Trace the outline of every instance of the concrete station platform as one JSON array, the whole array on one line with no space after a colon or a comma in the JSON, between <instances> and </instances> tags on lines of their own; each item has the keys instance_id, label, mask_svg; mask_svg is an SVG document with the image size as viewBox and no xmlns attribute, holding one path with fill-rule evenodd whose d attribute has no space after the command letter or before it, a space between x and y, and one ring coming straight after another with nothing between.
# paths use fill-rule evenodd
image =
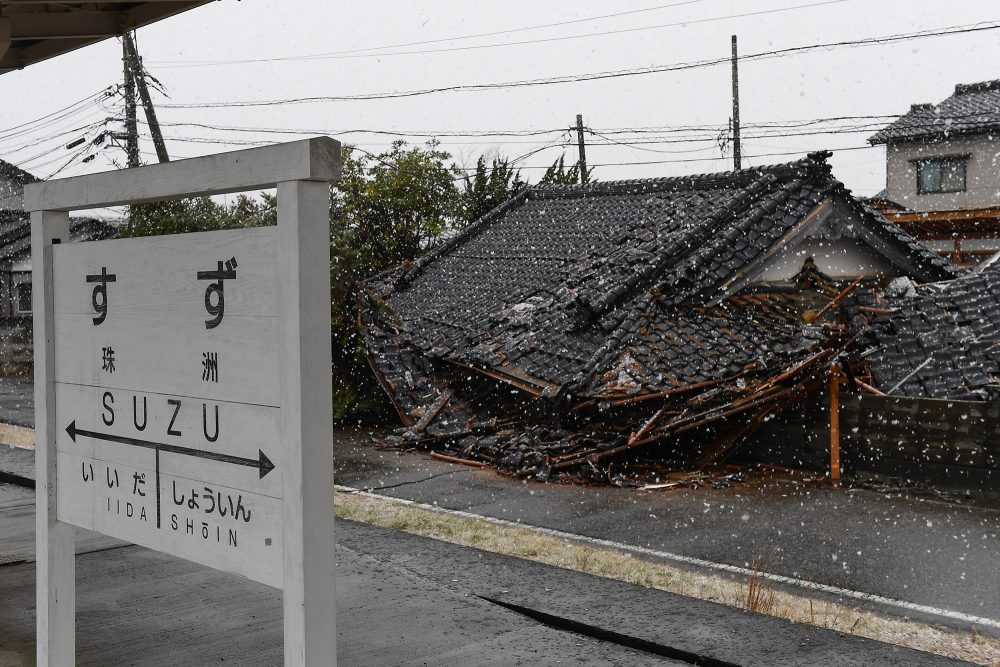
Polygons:
<instances>
[{"instance_id":1,"label":"concrete station platform","mask_svg":"<svg viewBox=\"0 0 1000 667\"><path fill-rule=\"evenodd\" d=\"M943 665L960 663L948 659L619 582L347 521L337 521L338 662L342 665L817 665ZM196 664L281 665L282 653L281 603L277 590L142 548L81 531L77 540L77 660L79 665L161 665ZM23 487L0 485L0 665L34 665L34 492Z\"/></svg>"}]
</instances>

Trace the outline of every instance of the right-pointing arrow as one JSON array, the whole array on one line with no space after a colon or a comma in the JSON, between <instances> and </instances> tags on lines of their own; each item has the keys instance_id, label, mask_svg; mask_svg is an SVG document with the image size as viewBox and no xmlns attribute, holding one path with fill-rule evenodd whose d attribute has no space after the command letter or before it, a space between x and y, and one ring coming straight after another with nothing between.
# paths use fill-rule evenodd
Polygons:
<instances>
[{"instance_id":1,"label":"right-pointing arrow","mask_svg":"<svg viewBox=\"0 0 1000 667\"><path fill-rule=\"evenodd\" d=\"M259 450L259 478L262 478L276 467L274 465L270 460L263 452L262 450Z\"/></svg>"}]
</instances>

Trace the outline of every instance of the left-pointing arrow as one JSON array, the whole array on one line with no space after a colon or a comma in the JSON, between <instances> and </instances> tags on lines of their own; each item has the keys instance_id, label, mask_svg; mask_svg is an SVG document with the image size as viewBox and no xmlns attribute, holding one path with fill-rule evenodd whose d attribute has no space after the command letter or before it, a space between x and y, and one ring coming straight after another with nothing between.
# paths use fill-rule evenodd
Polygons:
<instances>
[{"instance_id":1,"label":"left-pointing arrow","mask_svg":"<svg viewBox=\"0 0 1000 667\"><path fill-rule=\"evenodd\" d=\"M164 443L160 443L123 436L96 432L77 428L74 419L65 430L75 443L77 435L112 442L212 460L227 463L258 468L260 479L276 467L267 456L259 448L257 459L238 457L221 453L202 450Z\"/></svg>"}]
</instances>

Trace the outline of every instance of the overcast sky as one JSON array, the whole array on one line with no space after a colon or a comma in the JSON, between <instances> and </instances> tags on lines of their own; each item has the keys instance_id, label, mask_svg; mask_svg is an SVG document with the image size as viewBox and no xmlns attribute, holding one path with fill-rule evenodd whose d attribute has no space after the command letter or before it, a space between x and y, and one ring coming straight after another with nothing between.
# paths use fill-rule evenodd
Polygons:
<instances>
[{"instance_id":1,"label":"overcast sky","mask_svg":"<svg viewBox=\"0 0 1000 667\"><path fill-rule=\"evenodd\" d=\"M726 127L732 110L729 64L585 82L472 92L445 92L408 98L223 108L170 108L170 104L278 100L313 96L352 95L532 79L648 67L728 57L731 34L738 34L740 54L995 21L1000 18L997 0L942 2L935 0L764 0L757 2L718 0L532 2L527 1L347 2L328 0L220 0L138 31L138 45L149 71L161 81L170 96L154 95L170 154L177 159L242 147L190 141L271 141L297 138L251 132L232 132L174 124L301 129L332 134L354 129L414 132L540 131L567 128L581 112L588 128L618 141L675 139L692 133L607 134L619 128L697 126L699 142L648 143L632 148L589 133L587 155L600 180L702 173L731 168L712 136ZM821 50L740 63L744 165L789 161L795 155L765 155L833 148L834 174L859 194L872 194L884 187L884 149L836 150L864 146L871 132L759 138L753 124L847 116L902 114L914 102L938 102L952 93L955 84L1000 78L1000 29L879 45ZM82 105L68 116L9 131L121 81L120 42L114 39L0 77L0 157L45 178L76 154L63 146L79 136L96 137L101 120L122 112L121 98ZM568 138L555 132L536 136L441 139L458 164L469 165L485 150L516 157ZM88 163L71 162L59 176L106 170L124 159L121 150L104 150ZM519 161L531 181L563 151L575 161L575 148L553 146ZM336 137L375 152L388 148L389 136L349 134ZM156 161L151 144L143 143L144 161ZM451 39L484 33L499 33L470 39ZM331 55L278 61L273 58Z\"/></svg>"}]
</instances>

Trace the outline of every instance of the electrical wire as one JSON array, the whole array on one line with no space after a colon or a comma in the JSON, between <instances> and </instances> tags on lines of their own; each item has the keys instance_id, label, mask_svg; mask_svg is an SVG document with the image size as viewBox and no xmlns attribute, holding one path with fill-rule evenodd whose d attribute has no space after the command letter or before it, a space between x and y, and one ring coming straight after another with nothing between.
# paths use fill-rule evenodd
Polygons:
<instances>
[{"instance_id":1,"label":"electrical wire","mask_svg":"<svg viewBox=\"0 0 1000 667\"><path fill-rule=\"evenodd\" d=\"M334 59L379 58L394 56L435 54L439 53L512 47L616 35L720 21L813 8L826 5L839 4L850 0L823 0L806 4L698 19L693 19L658 25L616 29L589 33L509 42L418 50L328 55L298 56L290 61L298 63L306 61ZM266 62L289 62L289 58L274 58L270 59L253 59L224 61L196 64L161 65L162 68L198 67Z\"/></svg>"},{"instance_id":2,"label":"electrical wire","mask_svg":"<svg viewBox=\"0 0 1000 667\"><path fill-rule=\"evenodd\" d=\"M447 92L471 92L573 83L619 78L693 69L731 63L731 56L633 69L505 82L473 84L458 84L421 89L352 95L329 95L267 100L249 100L243 101L160 104L162 108L190 109L256 107L325 102L344 102L407 98ZM740 56L738 60L753 61L781 57L823 49L830 50L838 48L888 44L900 41L987 31L1000 28L1000 22L967 26L958 26L937 30L798 46L766 51Z\"/></svg>"},{"instance_id":3,"label":"electrical wire","mask_svg":"<svg viewBox=\"0 0 1000 667\"><path fill-rule=\"evenodd\" d=\"M115 87L109 86L69 105L45 115L15 126L0 130L0 140L31 132L33 129L24 129L44 122L51 123L71 116L75 114L86 110L86 106L101 99Z\"/></svg>"},{"instance_id":4,"label":"electrical wire","mask_svg":"<svg viewBox=\"0 0 1000 667\"><path fill-rule=\"evenodd\" d=\"M454 37L419 41L340 51L292 56L235 60L185 61L154 61L149 64L163 67L168 65L181 66L199 66L240 63L290 61L356 54L386 49L403 48L414 46L472 39L562 26L655 11L703 2L706 0L684 0L684 1L648 8L627 11L604 15L511 29Z\"/></svg>"}]
</instances>

